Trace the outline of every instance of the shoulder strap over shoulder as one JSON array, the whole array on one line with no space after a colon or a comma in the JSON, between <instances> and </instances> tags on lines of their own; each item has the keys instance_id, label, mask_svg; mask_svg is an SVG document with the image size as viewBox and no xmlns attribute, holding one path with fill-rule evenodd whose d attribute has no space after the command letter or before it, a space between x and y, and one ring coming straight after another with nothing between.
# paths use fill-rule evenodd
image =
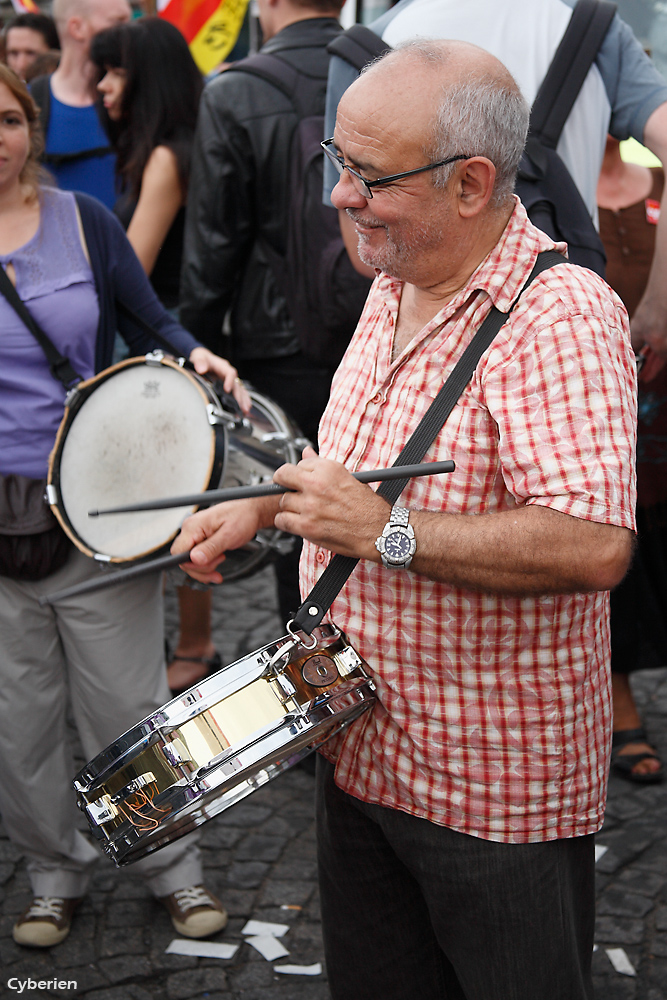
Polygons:
<instances>
[{"instance_id":1,"label":"shoulder strap over shoulder","mask_svg":"<svg viewBox=\"0 0 667 1000\"><path fill-rule=\"evenodd\" d=\"M389 51L393 48L383 41L375 32L361 24L355 24L329 43L327 50L330 54L338 56L350 64L356 69L360 70L371 61Z\"/></svg>"},{"instance_id":2,"label":"shoulder strap over shoulder","mask_svg":"<svg viewBox=\"0 0 667 1000\"><path fill-rule=\"evenodd\" d=\"M263 79L282 91L290 100L294 100L297 94L297 87L299 76L298 71L284 60L269 53L258 53L247 57L233 64L225 73L234 72L243 72Z\"/></svg>"},{"instance_id":3,"label":"shoulder strap over shoulder","mask_svg":"<svg viewBox=\"0 0 667 1000\"><path fill-rule=\"evenodd\" d=\"M530 120L530 134L539 138L545 146L555 149L564 125L610 26L616 12L616 5L605 0L579 0L573 11L572 16L533 104Z\"/></svg>"},{"instance_id":4,"label":"shoulder strap over shoulder","mask_svg":"<svg viewBox=\"0 0 667 1000\"><path fill-rule=\"evenodd\" d=\"M481 356L489 346L532 281L544 271L559 264L568 263L567 259L557 251L547 250L538 254L535 264L524 285L506 314L493 307L466 348L394 463L394 467L421 462L473 375ZM322 620L358 562L357 558L335 554L324 572L299 608L290 624L310 635ZM409 479L383 481L376 492L393 505L398 499Z\"/></svg>"}]
</instances>

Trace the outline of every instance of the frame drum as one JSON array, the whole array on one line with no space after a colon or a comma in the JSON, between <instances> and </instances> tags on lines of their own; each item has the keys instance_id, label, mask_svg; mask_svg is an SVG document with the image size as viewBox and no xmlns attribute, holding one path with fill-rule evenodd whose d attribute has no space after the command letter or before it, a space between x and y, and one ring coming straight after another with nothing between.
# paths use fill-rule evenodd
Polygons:
<instances>
[{"instance_id":1,"label":"frame drum","mask_svg":"<svg viewBox=\"0 0 667 1000\"><path fill-rule=\"evenodd\" d=\"M245 486L272 481L273 471L286 462L298 462L305 442L284 412L271 401L249 388L253 406L248 419L223 403L210 382L158 352L145 357L128 359L79 384L68 394L65 412L50 459L47 495L53 511L67 535L81 551L103 563L128 564L144 561L167 549L185 518L198 508L193 507L89 517L89 510L233 486ZM224 579L231 580L247 575L264 563L273 550L290 545L289 536L275 530L263 531L249 548L227 554Z\"/></svg>"},{"instance_id":2,"label":"frame drum","mask_svg":"<svg viewBox=\"0 0 667 1000\"><path fill-rule=\"evenodd\" d=\"M87 764L73 781L79 805L86 814L93 835L117 866L128 864L186 834L239 801L300 760L371 707L375 700L375 686L364 661L334 625L317 626L309 646L304 633L288 636L238 660L185 692L136 725Z\"/></svg>"}]
</instances>

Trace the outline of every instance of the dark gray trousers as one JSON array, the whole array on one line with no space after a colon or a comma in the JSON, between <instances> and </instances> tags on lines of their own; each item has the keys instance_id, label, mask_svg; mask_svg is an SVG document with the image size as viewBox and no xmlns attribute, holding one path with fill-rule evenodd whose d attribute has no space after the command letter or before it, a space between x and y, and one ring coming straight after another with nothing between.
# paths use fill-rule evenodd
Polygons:
<instances>
[{"instance_id":1,"label":"dark gray trousers","mask_svg":"<svg viewBox=\"0 0 667 1000\"><path fill-rule=\"evenodd\" d=\"M592 1000L591 971L594 923L594 836L522 845L503 844L465 835L398 811L360 802L337 788L333 781L333 766L318 755L317 782L318 857L325 952L333 1000L576 1000Z\"/></svg>"}]
</instances>

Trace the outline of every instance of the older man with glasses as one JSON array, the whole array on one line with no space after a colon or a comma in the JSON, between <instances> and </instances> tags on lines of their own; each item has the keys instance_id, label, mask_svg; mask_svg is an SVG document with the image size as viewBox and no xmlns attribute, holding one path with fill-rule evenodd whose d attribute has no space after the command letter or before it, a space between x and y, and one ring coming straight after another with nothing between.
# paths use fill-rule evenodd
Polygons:
<instances>
[{"instance_id":1,"label":"older man with glasses","mask_svg":"<svg viewBox=\"0 0 667 1000\"><path fill-rule=\"evenodd\" d=\"M270 523L305 538L301 590L309 592L332 551L361 560L331 609L332 615L371 665L378 688L378 705L327 744L317 766L320 885L329 982L335 999L591 1000L594 834L602 823L610 732L608 592L624 575L633 546L635 374L626 313L602 280L592 273L563 261L525 285L541 250L566 251L532 226L512 190L528 122L528 109L512 77L494 57L465 42L417 42L381 59L348 89L339 106L334 137L324 144L340 175L332 200L355 225L361 259L378 272L358 328L335 378L320 430L320 452L277 471L275 480L293 491L276 498L213 507L187 520L174 549L193 552L188 572L200 580L220 580L214 569L222 553ZM454 458L457 470L449 477L412 480L394 507L349 474L356 469L391 465L492 307L509 314L427 454L428 459ZM387 529L411 542L386 552Z\"/></svg>"}]
</instances>

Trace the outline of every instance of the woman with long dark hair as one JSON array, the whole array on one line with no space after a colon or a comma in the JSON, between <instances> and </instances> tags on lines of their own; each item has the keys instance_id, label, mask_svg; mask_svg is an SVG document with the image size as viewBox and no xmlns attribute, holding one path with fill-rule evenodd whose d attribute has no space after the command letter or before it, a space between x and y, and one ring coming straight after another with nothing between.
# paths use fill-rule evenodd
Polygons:
<instances>
[{"instance_id":1,"label":"woman with long dark hair","mask_svg":"<svg viewBox=\"0 0 667 1000\"><path fill-rule=\"evenodd\" d=\"M164 305L171 309L177 305L185 204L189 177L190 155L203 81L184 38L172 24L159 18L145 18L130 23L119 24L94 36L90 55L101 73L98 85L109 120L109 131L116 153L120 195L114 210L126 228L129 240Z\"/></svg>"},{"instance_id":2,"label":"woman with long dark hair","mask_svg":"<svg viewBox=\"0 0 667 1000\"><path fill-rule=\"evenodd\" d=\"M94 36L90 54L100 73L98 86L109 120L109 133L116 152L120 195L114 210L127 231L127 235L158 296L169 310L177 308L185 213L191 151L203 81L183 36L172 24L159 18L150 17L114 26ZM175 695L222 665L212 640L210 623L211 593L179 587L180 638L168 669L169 686Z\"/></svg>"}]
</instances>

